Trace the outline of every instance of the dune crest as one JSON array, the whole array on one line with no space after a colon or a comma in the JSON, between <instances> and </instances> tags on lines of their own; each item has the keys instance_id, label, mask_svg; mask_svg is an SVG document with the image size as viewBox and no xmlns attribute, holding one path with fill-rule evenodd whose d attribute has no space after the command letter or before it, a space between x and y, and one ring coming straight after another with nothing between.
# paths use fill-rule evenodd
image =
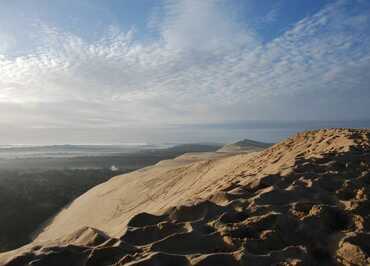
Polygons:
<instances>
[{"instance_id":1,"label":"dune crest","mask_svg":"<svg viewBox=\"0 0 370 266\"><path fill-rule=\"evenodd\" d=\"M92 189L77 199L66 209L59 213L31 244L14 251L0 254L0 265L83 265L87 266L98 265L159 265L164 266L179 265L194 266L213 265L370 265L370 201L370 130L342 129L324 129L300 133L260 152L245 154L191 154L128 174L116 177Z\"/></svg>"},{"instance_id":2,"label":"dune crest","mask_svg":"<svg viewBox=\"0 0 370 266\"><path fill-rule=\"evenodd\" d=\"M273 145L272 143L268 143L256 141L248 139L244 139L235 143L229 144L224 145L224 146L216 151L221 152L247 152L260 151L269 147Z\"/></svg>"}]
</instances>

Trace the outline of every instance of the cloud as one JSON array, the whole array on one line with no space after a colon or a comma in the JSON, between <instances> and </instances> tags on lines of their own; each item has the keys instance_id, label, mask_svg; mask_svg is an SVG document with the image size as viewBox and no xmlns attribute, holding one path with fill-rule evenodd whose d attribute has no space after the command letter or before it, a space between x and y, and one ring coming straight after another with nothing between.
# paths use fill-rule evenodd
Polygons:
<instances>
[{"instance_id":1,"label":"cloud","mask_svg":"<svg viewBox=\"0 0 370 266\"><path fill-rule=\"evenodd\" d=\"M240 48L253 48L258 45L257 35L247 26L238 24L236 13L229 7L225 1L212 1L208 0L204 1L190 0L182 1L170 0L166 0L163 6L165 14L168 14L158 26L162 37L167 46L186 49L207 51L207 52L220 49L225 50Z\"/></svg>"},{"instance_id":2,"label":"cloud","mask_svg":"<svg viewBox=\"0 0 370 266\"><path fill-rule=\"evenodd\" d=\"M339 1L324 8L316 14L300 21L282 35L268 43L262 44L254 30L239 22L231 9L226 8L227 1L165 1L159 8L163 14L151 17L150 28L159 32L159 39L144 43L136 39L134 30L123 32L115 27L110 27L100 39L92 41L44 24L39 31L40 45L32 53L13 57L3 53L0 57L0 123L39 127L56 127L65 128L79 126L89 128L155 126L180 123L184 124L266 119L325 119L369 117L368 105L370 96L369 86L370 44L369 7L361 1L349 10L347 1Z\"/></svg>"},{"instance_id":3,"label":"cloud","mask_svg":"<svg viewBox=\"0 0 370 266\"><path fill-rule=\"evenodd\" d=\"M282 6L282 2L276 2L270 10L263 16L257 20L258 24L262 25L260 26L265 26L266 24L270 24L276 22L278 19L281 12Z\"/></svg>"}]
</instances>

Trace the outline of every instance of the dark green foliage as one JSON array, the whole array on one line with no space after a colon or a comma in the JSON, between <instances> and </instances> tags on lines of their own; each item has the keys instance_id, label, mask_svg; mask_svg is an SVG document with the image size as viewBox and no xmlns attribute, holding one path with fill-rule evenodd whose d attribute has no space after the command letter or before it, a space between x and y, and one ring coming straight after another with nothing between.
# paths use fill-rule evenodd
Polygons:
<instances>
[{"instance_id":1,"label":"dark green foliage","mask_svg":"<svg viewBox=\"0 0 370 266\"><path fill-rule=\"evenodd\" d=\"M61 208L80 195L92 187L107 180L113 176L123 172L113 172L108 169L88 169L86 170L74 169L68 170L49 170L37 172L5 171L0 171L0 226L1 230L0 237L0 251L4 251L10 249L15 248L30 241L30 234L38 228L38 226L57 213Z\"/></svg>"}]
</instances>

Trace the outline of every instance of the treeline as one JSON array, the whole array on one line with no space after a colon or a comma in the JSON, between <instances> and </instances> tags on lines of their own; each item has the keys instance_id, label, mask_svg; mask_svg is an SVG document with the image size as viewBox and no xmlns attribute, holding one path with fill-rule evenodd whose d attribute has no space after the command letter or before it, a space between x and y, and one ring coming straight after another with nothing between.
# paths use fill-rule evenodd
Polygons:
<instances>
[{"instance_id":1,"label":"treeline","mask_svg":"<svg viewBox=\"0 0 370 266\"><path fill-rule=\"evenodd\" d=\"M71 201L89 189L96 185L106 181L113 176L126 172L125 170L115 171L108 169L88 169L84 170L78 169L67 169L65 170L58 170L36 171L29 172L21 171L0 171L0 252L13 249L29 242L31 233L35 231L41 224L54 215Z\"/></svg>"}]
</instances>

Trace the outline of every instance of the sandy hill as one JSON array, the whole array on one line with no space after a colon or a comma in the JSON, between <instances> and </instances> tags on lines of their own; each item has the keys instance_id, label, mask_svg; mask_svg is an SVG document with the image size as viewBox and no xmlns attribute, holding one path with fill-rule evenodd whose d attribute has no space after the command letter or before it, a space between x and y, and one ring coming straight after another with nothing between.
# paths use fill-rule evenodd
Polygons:
<instances>
[{"instance_id":1,"label":"sandy hill","mask_svg":"<svg viewBox=\"0 0 370 266\"><path fill-rule=\"evenodd\" d=\"M222 144L214 143L188 143L184 144L179 144L164 150L169 151L177 152L177 151L186 153L189 152L204 152L215 151L222 147Z\"/></svg>"},{"instance_id":2,"label":"sandy hill","mask_svg":"<svg viewBox=\"0 0 370 266\"><path fill-rule=\"evenodd\" d=\"M269 147L273 145L272 143L268 143L256 141L248 139L244 139L244 140L234 143L225 145L220 149L219 148L218 152L251 152L260 151Z\"/></svg>"},{"instance_id":3,"label":"sandy hill","mask_svg":"<svg viewBox=\"0 0 370 266\"><path fill-rule=\"evenodd\" d=\"M114 178L90 190L57 215L39 234L33 243L19 249L0 255L0 265L56 265L119 265L136 266L159 265L163 266L182 265L186 266L259 265L370 265L370 203L368 199L370 195L370 130L336 129L302 132L261 152L245 154L211 153L204 155L187 155Z\"/></svg>"}]
</instances>

